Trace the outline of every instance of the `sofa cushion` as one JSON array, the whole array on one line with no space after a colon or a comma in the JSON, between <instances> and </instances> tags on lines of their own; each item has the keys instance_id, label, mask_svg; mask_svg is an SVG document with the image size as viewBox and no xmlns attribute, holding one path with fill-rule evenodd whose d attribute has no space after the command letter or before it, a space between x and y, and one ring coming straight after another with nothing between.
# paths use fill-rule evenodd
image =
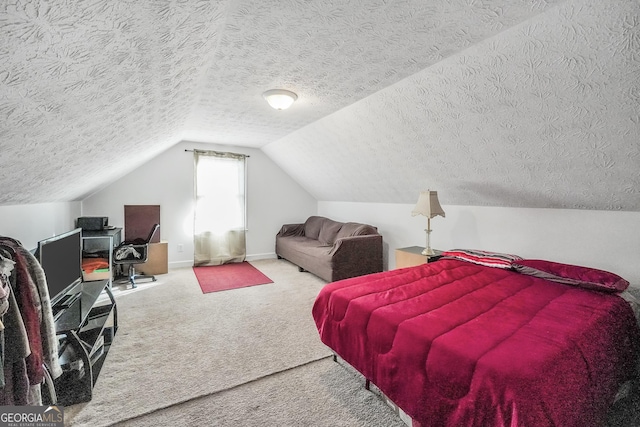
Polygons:
<instances>
[{"instance_id":1,"label":"sofa cushion","mask_svg":"<svg viewBox=\"0 0 640 427\"><path fill-rule=\"evenodd\" d=\"M333 246L337 235L344 223L334 221L330 219L327 219L323 222L318 238L322 245Z\"/></svg>"},{"instance_id":2,"label":"sofa cushion","mask_svg":"<svg viewBox=\"0 0 640 427\"><path fill-rule=\"evenodd\" d=\"M327 219L319 216L310 216L305 223L304 228L304 235L309 238L317 240L323 223Z\"/></svg>"},{"instance_id":3,"label":"sofa cushion","mask_svg":"<svg viewBox=\"0 0 640 427\"><path fill-rule=\"evenodd\" d=\"M348 222L343 225L338 233L337 232L336 240L345 237L355 236L362 235L366 235L377 234L377 229L370 225L359 223Z\"/></svg>"},{"instance_id":4,"label":"sofa cushion","mask_svg":"<svg viewBox=\"0 0 640 427\"><path fill-rule=\"evenodd\" d=\"M296 257L302 257L312 262L315 259L320 260L325 263L328 263L330 259L330 249L325 245L321 244L319 240L315 239L311 239L304 236L289 236L277 238L278 245L283 254L297 254Z\"/></svg>"}]
</instances>

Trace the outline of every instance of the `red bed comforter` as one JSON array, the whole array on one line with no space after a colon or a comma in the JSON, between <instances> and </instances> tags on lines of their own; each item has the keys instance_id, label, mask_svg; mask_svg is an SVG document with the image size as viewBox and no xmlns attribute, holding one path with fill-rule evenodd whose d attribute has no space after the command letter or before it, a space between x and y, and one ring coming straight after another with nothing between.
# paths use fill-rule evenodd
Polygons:
<instances>
[{"instance_id":1,"label":"red bed comforter","mask_svg":"<svg viewBox=\"0 0 640 427\"><path fill-rule=\"evenodd\" d=\"M617 296L560 284L503 269L487 267L452 259L443 259L432 263L329 283L321 290L313 307L313 315L322 341L367 378L416 421L425 426L450 427L476 426L579 427L605 425L607 411L621 383L631 378L635 370L640 334L632 311L627 302Z\"/></svg>"}]
</instances>

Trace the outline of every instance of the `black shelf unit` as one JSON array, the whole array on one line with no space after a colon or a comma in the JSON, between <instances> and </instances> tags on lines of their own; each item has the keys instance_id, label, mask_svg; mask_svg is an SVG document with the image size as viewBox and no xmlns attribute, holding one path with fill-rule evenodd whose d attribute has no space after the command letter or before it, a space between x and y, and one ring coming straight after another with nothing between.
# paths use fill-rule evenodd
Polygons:
<instances>
[{"instance_id":1,"label":"black shelf unit","mask_svg":"<svg viewBox=\"0 0 640 427\"><path fill-rule=\"evenodd\" d=\"M109 288L111 288L114 276L113 249L122 243L122 228L116 227L100 230L83 230L82 235L82 245L83 257L102 257L108 259L109 269ZM90 281L91 279L85 279Z\"/></svg>"},{"instance_id":2,"label":"black shelf unit","mask_svg":"<svg viewBox=\"0 0 640 427\"><path fill-rule=\"evenodd\" d=\"M59 360L64 373L54 381L58 404L66 406L91 400L93 387L96 382L105 359L118 327L116 302L110 288L110 280L89 281L81 284L80 296L70 306L61 308L60 312L56 314L56 332L59 343Z\"/></svg>"}]
</instances>

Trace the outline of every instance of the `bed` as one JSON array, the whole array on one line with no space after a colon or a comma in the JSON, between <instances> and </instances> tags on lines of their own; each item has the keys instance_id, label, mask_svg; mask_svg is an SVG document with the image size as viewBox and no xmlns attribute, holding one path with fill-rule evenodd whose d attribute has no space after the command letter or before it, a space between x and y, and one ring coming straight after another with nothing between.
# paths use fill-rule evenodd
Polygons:
<instances>
[{"instance_id":1,"label":"bed","mask_svg":"<svg viewBox=\"0 0 640 427\"><path fill-rule=\"evenodd\" d=\"M318 295L312 313L322 342L373 384L411 418L414 426L462 427L545 426L580 427L605 425L607 412L621 386L637 378L640 341L640 330L631 305L619 295L630 284L615 274L593 269L488 252L455 250L447 252L442 259L423 265L353 278L327 284Z\"/></svg>"}]
</instances>

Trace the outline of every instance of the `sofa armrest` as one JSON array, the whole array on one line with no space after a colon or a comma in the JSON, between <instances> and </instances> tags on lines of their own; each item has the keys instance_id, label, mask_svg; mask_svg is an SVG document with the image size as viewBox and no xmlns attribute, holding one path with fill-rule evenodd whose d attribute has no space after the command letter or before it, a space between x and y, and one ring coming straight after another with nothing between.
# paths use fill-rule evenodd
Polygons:
<instances>
[{"instance_id":1,"label":"sofa armrest","mask_svg":"<svg viewBox=\"0 0 640 427\"><path fill-rule=\"evenodd\" d=\"M330 253L332 257L331 261L334 272L333 281L382 271L383 269L383 240L382 235L375 234L373 235L360 235L341 238L336 241Z\"/></svg>"},{"instance_id":2,"label":"sofa armrest","mask_svg":"<svg viewBox=\"0 0 640 427\"><path fill-rule=\"evenodd\" d=\"M382 250L382 236L378 234L372 235L361 235L344 237L336 240L329 254L335 257L351 251L355 251L361 253L364 251L377 251L378 249Z\"/></svg>"},{"instance_id":3,"label":"sofa armrest","mask_svg":"<svg viewBox=\"0 0 640 427\"><path fill-rule=\"evenodd\" d=\"M277 236L283 237L288 236L304 236L304 224L284 224L281 228L277 234Z\"/></svg>"}]
</instances>

